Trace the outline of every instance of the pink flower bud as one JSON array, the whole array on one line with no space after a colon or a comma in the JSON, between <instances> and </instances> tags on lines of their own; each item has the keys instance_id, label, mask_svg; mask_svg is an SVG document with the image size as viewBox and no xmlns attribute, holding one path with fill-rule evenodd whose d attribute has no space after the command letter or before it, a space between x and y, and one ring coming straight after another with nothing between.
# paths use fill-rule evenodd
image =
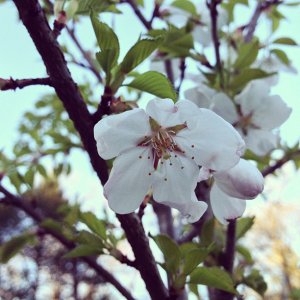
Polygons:
<instances>
[{"instance_id":1,"label":"pink flower bud","mask_svg":"<svg viewBox=\"0 0 300 300\"><path fill-rule=\"evenodd\" d=\"M244 199L253 199L264 190L264 180L262 175L260 171L253 165L249 162L243 159L240 159L239 163L234 167L228 170L214 173L215 182L222 191L228 195L235 198Z\"/></svg>"}]
</instances>

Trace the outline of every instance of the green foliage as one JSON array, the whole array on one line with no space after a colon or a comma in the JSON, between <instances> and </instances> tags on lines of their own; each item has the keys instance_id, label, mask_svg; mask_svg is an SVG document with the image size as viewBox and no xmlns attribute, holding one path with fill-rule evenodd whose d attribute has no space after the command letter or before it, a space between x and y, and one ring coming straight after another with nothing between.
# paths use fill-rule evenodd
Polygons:
<instances>
[{"instance_id":1,"label":"green foliage","mask_svg":"<svg viewBox=\"0 0 300 300\"><path fill-rule=\"evenodd\" d=\"M290 65L290 61L288 57L285 52L279 49L273 49L272 48L271 53L274 53L284 64L289 65Z\"/></svg>"},{"instance_id":2,"label":"green foliage","mask_svg":"<svg viewBox=\"0 0 300 300\"><path fill-rule=\"evenodd\" d=\"M177 100L177 96L170 81L162 74L154 71L149 71L145 73L140 75L137 75L133 81L125 85L148 93L149 93L161 98L169 98L173 100L175 103Z\"/></svg>"},{"instance_id":3,"label":"green foliage","mask_svg":"<svg viewBox=\"0 0 300 300\"><path fill-rule=\"evenodd\" d=\"M207 285L207 286L223 290L235 294L239 294L235 289L233 283L233 282L229 274L226 272L217 267L208 268L206 267L199 267L194 270L190 275L190 279L188 283L197 284Z\"/></svg>"},{"instance_id":4,"label":"green foliage","mask_svg":"<svg viewBox=\"0 0 300 300\"><path fill-rule=\"evenodd\" d=\"M274 73L268 73L259 69L254 68L250 69L244 69L235 77L233 79L229 84L229 88L236 89L238 88L241 89L248 83L252 80L257 79L265 78L269 76L276 74Z\"/></svg>"},{"instance_id":5,"label":"green foliage","mask_svg":"<svg viewBox=\"0 0 300 300\"><path fill-rule=\"evenodd\" d=\"M155 242L164 255L165 263L161 264L163 268L167 271L167 273L171 275L175 275L176 274L180 264L181 258L181 253L178 245L168 236L163 234L158 234L160 235L152 236L149 232L149 235Z\"/></svg>"},{"instance_id":6,"label":"green foliage","mask_svg":"<svg viewBox=\"0 0 300 300\"><path fill-rule=\"evenodd\" d=\"M236 236L236 240L237 240L244 236L248 230L250 230L254 223L254 221L255 217L248 217L244 218L241 218L237 220Z\"/></svg>"},{"instance_id":7,"label":"green foliage","mask_svg":"<svg viewBox=\"0 0 300 300\"><path fill-rule=\"evenodd\" d=\"M254 269L252 269L251 274L243 278L242 283L250 287L263 297L267 289L267 285L263 278L258 270Z\"/></svg>"},{"instance_id":8,"label":"green foliage","mask_svg":"<svg viewBox=\"0 0 300 300\"><path fill-rule=\"evenodd\" d=\"M88 256L92 256L101 254L104 252L100 249L94 248L90 246L84 245L79 245L63 256L63 258L70 258Z\"/></svg>"},{"instance_id":9,"label":"green foliage","mask_svg":"<svg viewBox=\"0 0 300 300\"><path fill-rule=\"evenodd\" d=\"M279 38L273 41L274 44L280 44L294 46L298 46L298 44L292 39L288 37L282 37L284 38Z\"/></svg>"},{"instance_id":10,"label":"green foliage","mask_svg":"<svg viewBox=\"0 0 300 300\"><path fill-rule=\"evenodd\" d=\"M185 257L183 267L182 273L186 275L188 275L201 263L205 260L210 250L211 249L202 247L200 248L194 249L188 252Z\"/></svg>"},{"instance_id":11,"label":"green foliage","mask_svg":"<svg viewBox=\"0 0 300 300\"><path fill-rule=\"evenodd\" d=\"M81 212L79 215L79 221L80 221L88 226L91 231L95 233L103 239L105 240L107 239L106 230L105 226L102 221L97 218L92 212L84 212L86 213Z\"/></svg>"},{"instance_id":12,"label":"green foliage","mask_svg":"<svg viewBox=\"0 0 300 300\"><path fill-rule=\"evenodd\" d=\"M192 2L185 0L176 0L170 4L173 6L181 9L185 11L186 11L192 15L190 16L197 18L198 16L197 11L195 6Z\"/></svg>"},{"instance_id":13,"label":"green foliage","mask_svg":"<svg viewBox=\"0 0 300 300\"><path fill-rule=\"evenodd\" d=\"M236 251L244 257L247 262L248 264L249 262L249 264L253 262L253 260L251 254L248 249L244 247L241 245L236 245Z\"/></svg>"},{"instance_id":14,"label":"green foliage","mask_svg":"<svg viewBox=\"0 0 300 300\"><path fill-rule=\"evenodd\" d=\"M238 57L234 64L234 68L237 70L245 69L246 68L250 66L255 60L258 54L258 50L259 46L257 41L256 41L248 43L244 44L243 44L239 47L238 52Z\"/></svg>"},{"instance_id":15,"label":"green foliage","mask_svg":"<svg viewBox=\"0 0 300 300\"><path fill-rule=\"evenodd\" d=\"M94 11L96 13L104 12L108 12L121 13L116 9L115 5L115 1L111 0L100 0L102 1L96 0L79 0L79 5L76 14L88 14L91 12L89 11Z\"/></svg>"},{"instance_id":16,"label":"green foliage","mask_svg":"<svg viewBox=\"0 0 300 300\"><path fill-rule=\"evenodd\" d=\"M21 251L27 243L29 243L33 244L35 239L34 240L34 235L32 234L27 233L13 238L7 242L3 243L0 247L0 263L6 263L13 257Z\"/></svg>"},{"instance_id":17,"label":"green foliage","mask_svg":"<svg viewBox=\"0 0 300 300\"><path fill-rule=\"evenodd\" d=\"M153 51L157 49L157 48L161 43L163 39L160 37L158 37L154 39L147 39L139 40L128 52L125 56L121 64L120 65L120 72L128 73L131 71L147 58L150 56Z\"/></svg>"}]
</instances>

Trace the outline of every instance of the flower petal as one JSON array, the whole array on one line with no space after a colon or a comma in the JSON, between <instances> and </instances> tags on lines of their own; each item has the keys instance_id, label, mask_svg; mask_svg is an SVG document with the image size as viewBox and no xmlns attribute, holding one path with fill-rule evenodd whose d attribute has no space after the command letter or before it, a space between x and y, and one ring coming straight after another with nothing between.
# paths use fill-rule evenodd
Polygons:
<instances>
[{"instance_id":1,"label":"flower petal","mask_svg":"<svg viewBox=\"0 0 300 300\"><path fill-rule=\"evenodd\" d=\"M253 153L259 156L264 156L272 150L276 148L278 143L278 137L271 132L272 131L267 131L258 129L254 129L250 128L251 129L248 129L247 133L248 134L243 136L244 140L245 140L246 148L250 149Z\"/></svg>"},{"instance_id":2,"label":"flower petal","mask_svg":"<svg viewBox=\"0 0 300 300\"><path fill-rule=\"evenodd\" d=\"M245 210L246 206L246 201L239 199L231 197L222 192L216 184L214 184L211 190L210 196L210 200L213 212L215 216L221 224L227 225L229 220L234 220L241 217L243 214Z\"/></svg>"},{"instance_id":3,"label":"flower petal","mask_svg":"<svg viewBox=\"0 0 300 300\"><path fill-rule=\"evenodd\" d=\"M199 115L187 121L187 129L180 131L176 137L176 141L181 149L185 151L190 157L194 157L197 164L206 167L210 169L219 171L229 169L235 166L238 162L241 155L241 151L244 147L244 142L238 132L227 122L212 111L205 109L199 109Z\"/></svg>"},{"instance_id":4,"label":"flower petal","mask_svg":"<svg viewBox=\"0 0 300 300\"><path fill-rule=\"evenodd\" d=\"M156 171L154 175L155 179L153 183L153 196L156 202L160 202L185 203L191 196L191 192L195 189L197 182L199 171L197 164L190 158L182 154L177 153L177 158L173 154L170 159L166 160L162 160L163 164L160 164L160 169Z\"/></svg>"},{"instance_id":5,"label":"flower petal","mask_svg":"<svg viewBox=\"0 0 300 300\"><path fill-rule=\"evenodd\" d=\"M280 126L288 119L292 111L292 109L284 102L280 96L276 95L270 96L265 98L261 105L254 110L251 119L252 119L252 123L265 130L270 130Z\"/></svg>"},{"instance_id":6,"label":"flower petal","mask_svg":"<svg viewBox=\"0 0 300 300\"><path fill-rule=\"evenodd\" d=\"M154 171L152 159L148 160L148 156L152 157L151 152L148 148L142 147L134 147L126 150L119 155L114 162L112 171L108 181L104 187L104 194L108 201L109 207L117 213L122 214L130 213L139 207L152 184L154 177Z\"/></svg>"},{"instance_id":7,"label":"flower petal","mask_svg":"<svg viewBox=\"0 0 300 300\"><path fill-rule=\"evenodd\" d=\"M145 135L151 135L151 130L149 122L149 117L143 109L133 109L133 110L124 112L120 114L107 117L101 120L95 125L94 130L94 136L97 143L97 147L99 155L104 159L110 159L116 156L124 150L136 146L145 139Z\"/></svg>"},{"instance_id":8,"label":"flower petal","mask_svg":"<svg viewBox=\"0 0 300 300\"><path fill-rule=\"evenodd\" d=\"M241 199L254 199L257 195L263 191L264 185L264 180L262 175L260 171L253 165L249 162L241 158L239 162L236 166L229 170L220 172L215 172L214 174L215 182L221 190L229 196Z\"/></svg>"},{"instance_id":9,"label":"flower petal","mask_svg":"<svg viewBox=\"0 0 300 300\"><path fill-rule=\"evenodd\" d=\"M222 93L219 93L214 96L212 100L213 104L211 105L210 109L231 124L233 124L239 120L239 116L238 116L236 108L233 102L226 94Z\"/></svg>"},{"instance_id":10,"label":"flower petal","mask_svg":"<svg viewBox=\"0 0 300 300\"><path fill-rule=\"evenodd\" d=\"M205 212L207 208L207 204L206 203L202 201L198 201L196 197L194 192L192 192L192 195L191 200L187 201L184 203L177 203L165 201L159 203L172 207L180 211L182 215L188 217L188 221L191 223L197 222L202 216Z\"/></svg>"}]
</instances>

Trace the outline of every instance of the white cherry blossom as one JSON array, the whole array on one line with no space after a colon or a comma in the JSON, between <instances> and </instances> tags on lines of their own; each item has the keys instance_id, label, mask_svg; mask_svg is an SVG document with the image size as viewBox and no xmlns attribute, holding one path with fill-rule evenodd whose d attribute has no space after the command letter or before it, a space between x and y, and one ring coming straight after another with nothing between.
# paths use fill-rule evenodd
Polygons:
<instances>
[{"instance_id":1,"label":"white cherry blossom","mask_svg":"<svg viewBox=\"0 0 300 300\"><path fill-rule=\"evenodd\" d=\"M208 168L202 167L200 171L199 180L207 180L212 174L214 178L214 183L212 189L211 188L210 200L212 208L214 214L221 223L227 224L229 220L241 217L245 209L246 205L245 200L255 199L264 189L264 180L260 171L252 164L244 159L240 159L239 163L234 167L228 170L216 172L211 172Z\"/></svg>"},{"instance_id":2,"label":"white cherry blossom","mask_svg":"<svg viewBox=\"0 0 300 300\"><path fill-rule=\"evenodd\" d=\"M210 110L200 109L190 101L184 100L178 101L175 105L171 99L154 99L149 102L145 110L137 108L118 115L110 116L103 119L96 124L94 131L98 152L102 158L109 159L116 157L108 182L104 185L104 193L109 202L109 206L117 213L124 214L132 212L139 207L148 191L152 185L154 200L179 210L185 215L189 216L189 221L193 222L198 220L206 210L206 203L197 201L194 193L199 173L199 166L206 166L212 170L221 171L234 167L239 161L244 143L240 136L232 126Z\"/></svg>"}]
</instances>

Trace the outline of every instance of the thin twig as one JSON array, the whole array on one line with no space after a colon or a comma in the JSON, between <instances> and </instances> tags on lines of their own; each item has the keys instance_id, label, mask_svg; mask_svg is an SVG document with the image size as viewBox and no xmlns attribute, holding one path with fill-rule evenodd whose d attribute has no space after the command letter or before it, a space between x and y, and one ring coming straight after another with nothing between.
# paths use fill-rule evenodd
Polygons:
<instances>
[{"instance_id":1,"label":"thin twig","mask_svg":"<svg viewBox=\"0 0 300 300\"><path fill-rule=\"evenodd\" d=\"M52 86L51 80L49 77L45 78L24 79L19 79L15 80L12 77L8 80L6 80L0 79L0 90L4 91L7 90L16 90L16 88L22 89L23 88L28 86L37 85L45 85Z\"/></svg>"},{"instance_id":2,"label":"thin twig","mask_svg":"<svg viewBox=\"0 0 300 300\"><path fill-rule=\"evenodd\" d=\"M293 159L295 156L300 155L300 149L299 149L294 152L287 154L282 158L276 162L273 166L268 167L264 170L261 172L263 176L264 177L265 177L270 174L274 173L277 169L281 168L284 164Z\"/></svg>"},{"instance_id":3,"label":"thin twig","mask_svg":"<svg viewBox=\"0 0 300 300\"><path fill-rule=\"evenodd\" d=\"M86 262L90 266L101 276L106 280L116 287L123 296L130 300L134 300L130 293L116 280L112 274L111 274L98 264L95 258L89 257L83 257L82 260ZM12 194L0 184L0 192L4 194L11 202L5 201L6 203L20 208L24 211L38 223L44 222L45 218L43 217L24 201L20 198ZM42 228L43 231L50 234L60 241L62 244L71 250L77 247L75 243L67 239L61 234L47 228Z\"/></svg>"},{"instance_id":4,"label":"thin twig","mask_svg":"<svg viewBox=\"0 0 300 300\"><path fill-rule=\"evenodd\" d=\"M247 33L244 39L244 42L247 43L252 41L254 32L256 28L258 20L262 12L266 9L272 5L277 5L283 2L279 0L272 0L270 1L258 2L258 3L255 10L253 15L248 25L244 26L245 29L247 29Z\"/></svg>"},{"instance_id":5,"label":"thin twig","mask_svg":"<svg viewBox=\"0 0 300 300\"><path fill-rule=\"evenodd\" d=\"M96 66L90 55L83 49L76 36L74 32L75 31L68 28L70 27L66 26L66 29L68 33L80 51L87 62L89 63L90 69L101 83L103 82L103 81L98 71L97 70Z\"/></svg>"},{"instance_id":6,"label":"thin twig","mask_svg":"<svg viewBox=\"0 0 300 300\"><path fill-rule=\"evenodd\" d=\"M212 29L211 27L212 33L212 38L214 46L216 61L216 69L219 75L220 85L221 88L223 88L224 81L223 78L223 73L221 61L220 57L219 46L220 44L218 35L217 20L218 14L217 9L217 5L221 2L216 0L211 0L209 6L211 19L211 23Z\"/></svg>"},{"instance_id":7,"label":"thin twig","mask_svg":"<svg viewBox=\"0 0 300 300\"><path fill-rule=\"evenodd\" d=\"M131 0L121 0L120 3L127 3L131 6L135 13L143 24L148 30L151 30L152 28L151 22L147 21L143 15L140 11L135 1Z\"/></svg>"}]
</instances>

